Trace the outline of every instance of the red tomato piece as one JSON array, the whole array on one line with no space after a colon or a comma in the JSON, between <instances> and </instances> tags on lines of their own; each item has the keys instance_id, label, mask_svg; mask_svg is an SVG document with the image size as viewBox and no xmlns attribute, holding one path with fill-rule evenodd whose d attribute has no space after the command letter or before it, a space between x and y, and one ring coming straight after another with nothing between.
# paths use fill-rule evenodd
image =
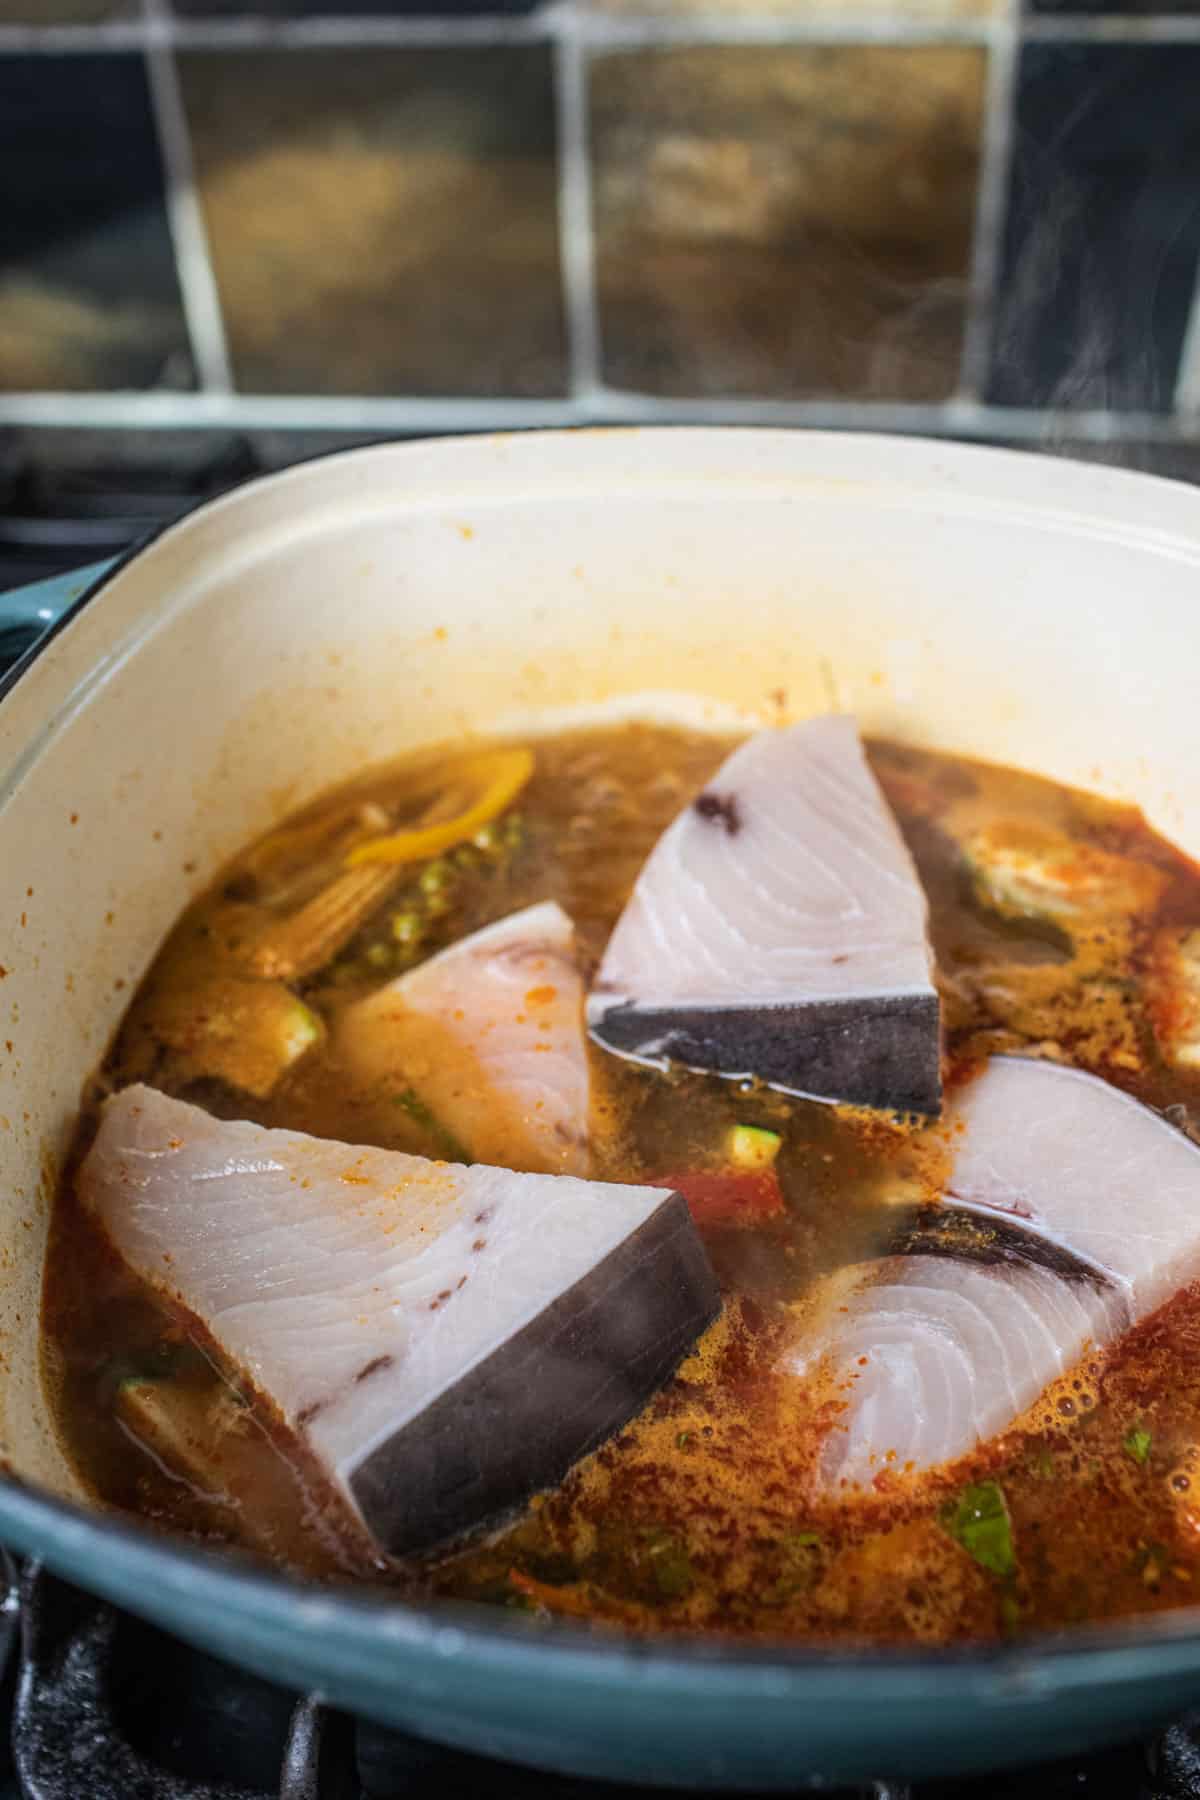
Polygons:
<instances>
[{"instance_id":1,"label":"red tomato piece","mask_svg":"<svg viewBox=\"0 0 1200 1800\"><path fill-rule=\"evenodd\" d=\"M650 1185L672 1189L684 1196L697 1226L734 1225L753 1225L781 1211L784 1205L782 1192L775 1170L716 1172L697 1171L676 1173L656 1178Z\"/></svg>"}]
</instances>

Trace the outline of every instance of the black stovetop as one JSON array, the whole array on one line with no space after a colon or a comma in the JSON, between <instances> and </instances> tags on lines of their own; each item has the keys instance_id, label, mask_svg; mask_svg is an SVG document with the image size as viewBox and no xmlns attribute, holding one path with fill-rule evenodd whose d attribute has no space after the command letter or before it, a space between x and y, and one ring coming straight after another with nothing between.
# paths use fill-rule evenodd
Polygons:
<instances>
[{"instance_id":1,"label":"black stovetop","mask_svg":"<svg viewBox=\"0 0 1200 1800\"><path fill-rule=\"evenodd\" d=\"M650 1793L525 1771L455 1752L328 1711L318 1703L231 1668L75 1590L32 1564L19 1571L0 1553L0 1703L11 1720L8 1756L0 1732L0 1800L385 1800L650 1800ZM251 476L321 447L199 433L183 444L157 439L98 453L96 443L41 446L41 454L16 440L0 440L0 592L116 554L198 503ZM1086 1759L953 1782L885 1782L852 1791L853 1800L1180 1800L1200 1800L1200 1718L1146 1742L1104 1751ZM795 1769L794 1788L811 1788L816 1771ZM1163 473L1197 473L1172 466Z\"/></svg>"}]
</instances>

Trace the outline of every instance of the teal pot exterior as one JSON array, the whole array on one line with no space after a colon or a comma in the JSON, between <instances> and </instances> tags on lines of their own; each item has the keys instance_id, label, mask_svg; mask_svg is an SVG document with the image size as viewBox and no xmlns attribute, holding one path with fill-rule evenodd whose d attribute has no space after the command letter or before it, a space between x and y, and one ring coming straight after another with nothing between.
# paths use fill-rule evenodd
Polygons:
<instances>
[{"instance_id":1,"label":"teal pot exterior","mask_svg":"<svg viewBox=\"0 0 1200 1800\"><path fill-rule=\"evenodd\" d=\"M282 1685L316 1691L330 1704L456 1748L560 1773L672 1787L786 1789L812 1782L843 1783L965 1774L1063 1756L1142 1733L1194 1707L1200 1690L1200 1636L1193 1616L1150 1632L1088 1633L1050 1645L1034 1640L976 1652L881 1655L638 1645L482 1608L416 1609L350 1591L305 1589L228 1557L180 1549L154 1536L8 1486L0 1488L0 1537L15 1550L38 1554L55 1572L184 1638Z\"/></svg>"}]
</instances>

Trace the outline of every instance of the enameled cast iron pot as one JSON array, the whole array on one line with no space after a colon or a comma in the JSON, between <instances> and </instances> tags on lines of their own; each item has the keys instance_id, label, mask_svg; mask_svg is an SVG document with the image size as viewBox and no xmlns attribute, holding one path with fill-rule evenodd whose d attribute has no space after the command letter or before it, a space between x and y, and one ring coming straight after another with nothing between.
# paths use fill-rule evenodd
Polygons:
<instances>
[{"instance_id":1,"label":"enameled cast iron pot","mask_svg":"<svg viewBox=\"0 0 1200 1800\"><path fill-rule=\"evenodd\" d=\"M1200 1703L1200 1613L963 1653L721 1649L685 1642L642 1646L482 1608L417 1611L368 1594L312 1589L103 1516L85 1500L49 1428L38 1365L39 1282L50 1197L81 1089L165 930L225 857L282 812L369 761L551 708L588 709L653 689L665 707L775 721L837 706L856 711L866 729L1025 767L1136 801L1177 844L1200 856L1200 496L1161 481L1000 452L855 436L678 431L479 439L369 450L305 465L204 507L96 583L0 689L0 1424L12 1478L0 1481L0 1538L83 1585L239 1663L377 1718L462 1747L578 1773L680 1784L767 1786L984 1768L1116 1739Z\"/></svg>"}]
</instances>

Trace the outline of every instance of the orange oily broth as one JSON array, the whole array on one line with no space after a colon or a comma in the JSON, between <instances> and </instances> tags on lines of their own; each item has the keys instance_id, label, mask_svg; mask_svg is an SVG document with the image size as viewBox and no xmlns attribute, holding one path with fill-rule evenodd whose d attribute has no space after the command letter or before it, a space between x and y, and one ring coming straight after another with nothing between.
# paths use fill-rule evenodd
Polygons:
<instances>
[{"instance_id":1,"label":"orange oily broth","mask_svg":"<svg viewBox=\"0 0 1200 1800\"><path fill-rule=\"evenodd\" d=\"M642 1631L690 1629L801 1638L948 1641L1187 1604L1200 1573L1200 1294L1184 1293L1108 1355L1098 1355L974 1457L919 1479L883 1467L870 1494L806 1504L807 1478L832 1401L781 1368L817 1279L876 1250L887 1235L887 1201L935 1195L947 1148L945 1132L686 1075L662 1077L592 1051L595 1173L624 1181L720 1166L720 1143L732 1123L759 1123L784 1134L777 1165L785 1211L752 1227L722 1226L705 1233L727 1299L724 1314L648 1409L515 1522L419 1568L382 1567L314 1475L286 1458L283 1436L261 1405L232 1407L213 1352L124 1272L79 1211L68 1180L60 1198L46 1271L45 1357L65 1441L83 1477L102 1499L181 1529L248 1546L319 1576L347 1573ZM1164 1067L1151 1019L1164 1003L1144 986L1162 929L1200 923L1200 873L1146 827L1136 812L1011 771L877 743L870 757L921 868L943 989L951 1081L994 1050L1033 1050L1093 1069L1154 1105L1200 1110L1200 1081ZM282 892L290 905L332 878L340 863L318 828L345 814L345 790L304 813L285 855L250 850L181 921L134 1004L100 1085L144 1077L226 1115L440 1156L420 1115L354 1086L334 1049L339 1012L409 964L521 906L556 898L576 921L589 973L655 839L728 752L729 742L676 730L627 725L541 740L534 779L519 801L522 841L499 856L466 855L411 948L396 950L390 918L407 905L421 871L412 871L328 967L293 984L330 1032L267 1097L252 1098L190 1068L169 1011L267 919ZM1053 831L1072 840L1058 879L1074 909L1069 937L1059 924L981 903L962 852L983 831L1022 843ZM213 1428L201 1476L148 1451L115 1408L122 1370L185 1387ZM938 1510L970 1481L999 1480L1011 1515L1018 1573L1002 1583L973 1561L939 1523ZM356 801L424 792L437 759L428 755L358 782Z\"/></svg>"}]
</instances>

